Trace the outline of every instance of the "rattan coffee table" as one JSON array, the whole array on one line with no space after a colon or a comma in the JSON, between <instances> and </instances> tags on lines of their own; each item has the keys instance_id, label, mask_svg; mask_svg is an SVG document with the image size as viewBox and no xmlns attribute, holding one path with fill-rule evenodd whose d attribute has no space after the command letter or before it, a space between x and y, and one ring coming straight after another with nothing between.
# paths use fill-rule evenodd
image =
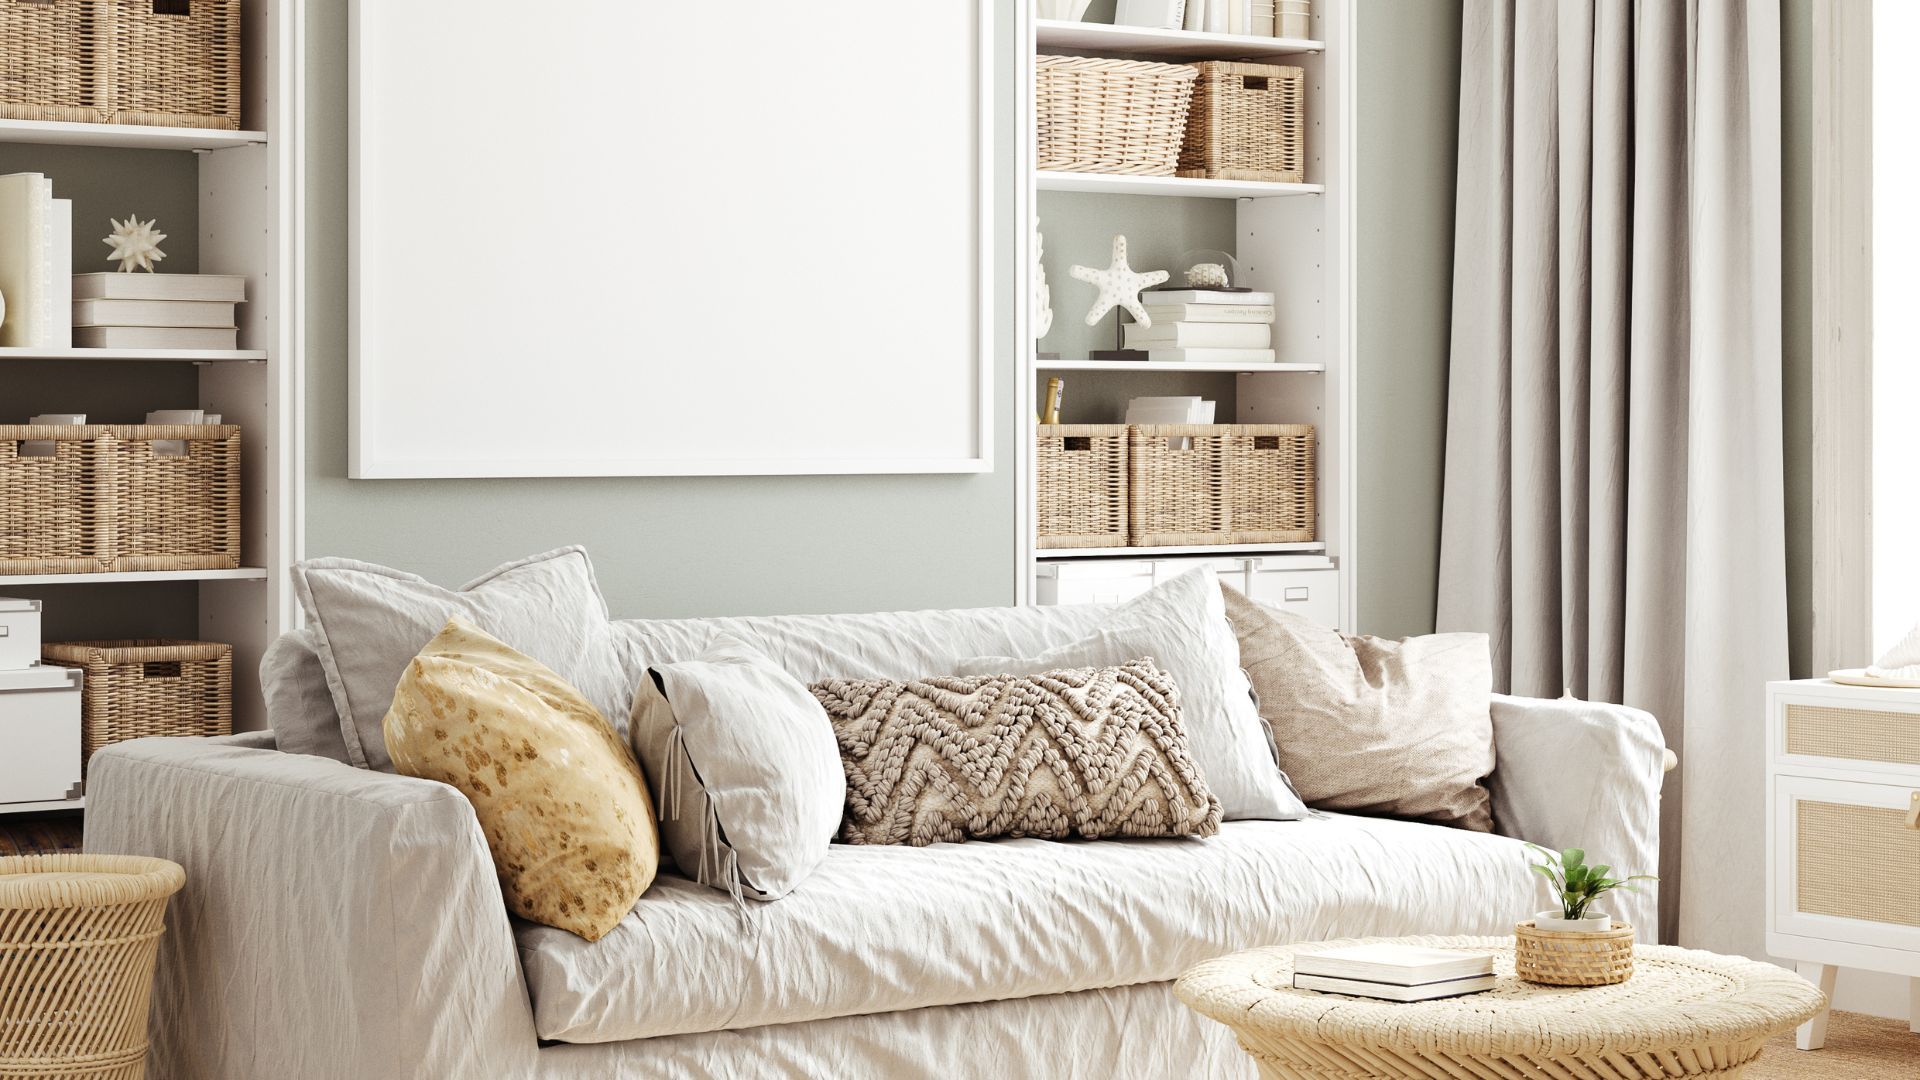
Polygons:
<instances>
[{"instance_id":1,"label":"rattan coffee table","mask_svg":"<svg viewBox=\"0 0 1920 1080\"><path fill-rule=\"evenodd\" d=\"M1480 994L1407 1005L1292 989L1293 954L1360 943L1344 941L1251 950L1199 964L1177 980L1176 994L1193 1009L1230 1027L1270 1080L1385 1080L1389 1078L1603 1078L1617 1080L1704 1076L1740 1077L1770 1036L1792 1029L1825 1007L1825 998L1811 984L1785 969L1740 958L1662 946L1637 946L1633 978L1616 985L1587 988L1538 986L1514 977L1512 938L1414 937L1390 939L1405 944L1495 952L1496 987Z\"/></svg>"}]
</instances>

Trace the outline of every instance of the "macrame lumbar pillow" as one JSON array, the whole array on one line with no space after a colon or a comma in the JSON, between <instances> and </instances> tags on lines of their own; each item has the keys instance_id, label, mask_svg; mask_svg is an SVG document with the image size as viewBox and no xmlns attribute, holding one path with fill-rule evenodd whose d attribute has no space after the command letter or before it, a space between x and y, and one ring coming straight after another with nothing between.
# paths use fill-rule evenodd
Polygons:
<instances>
[{"instance_id":1,"label":"macrame lumbar pillow","mask_svg":"<svg viewBox=\"0 0 1920 1080\"><path fill-rule=\"evenodd\" d=\"M1052 671L1039 674L954 676L908 681L835 679L810 687L832 721L847 779L846 813L839 837L850 844L920 844L997 837L1066 838L1208 836L1218 831L1222 810L1190 754L1174 682L1148 658L1118 666Z\"/></svg>"}]
</instances>

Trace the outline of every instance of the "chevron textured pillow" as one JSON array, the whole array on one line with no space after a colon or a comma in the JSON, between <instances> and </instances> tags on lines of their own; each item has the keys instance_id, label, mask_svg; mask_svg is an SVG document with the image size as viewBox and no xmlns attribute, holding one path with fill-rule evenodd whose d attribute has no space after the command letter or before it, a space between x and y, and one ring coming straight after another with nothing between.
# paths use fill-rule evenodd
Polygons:
<instances>
[{"instance_id":1,"label":"chevron textured pillow","mask_svg":"<svg viewBox=\"0 0 1920 1080\"><path fill-rule=\"evenodd\" d=\"M810 687L832 720L848 783L846 816L839 835L845 843L914 845L997 837L1068 838L1209 836L1218 831L1222 810L1189 752L1174 682L1149 658L1114 667L1060 670L1031 675L948 676L909 681L834 679Z\"/></svg>"}]
</instances>

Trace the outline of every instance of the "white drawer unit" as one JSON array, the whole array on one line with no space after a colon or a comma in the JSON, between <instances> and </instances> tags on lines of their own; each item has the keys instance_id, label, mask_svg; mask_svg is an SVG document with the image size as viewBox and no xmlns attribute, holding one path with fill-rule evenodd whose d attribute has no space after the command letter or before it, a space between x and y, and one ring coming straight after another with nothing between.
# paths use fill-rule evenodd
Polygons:
<instances>
[{"instance_id":1,"label":"white drawer unit","mask_svg":"<svg viewBox=\"0 0 1920 1080\"><path fill-rule=\"evenodd\" d=\"M1840 967L1909 976L1915 1032L1920 1032L1920 691L1844 686L1823 679L1768 684L1767 947L1771 955L1798 962L1801 972L1831 995ZM1816 1050L1825 1042L1825 1014L1800 1028L1798 1046Z\"/></svg>"},{"instance_id":2,"label":"white drawer unit","mask_svg":"<svg viewBox=\"0 0 1920 1080\"><path fill-rule=\"evenodd\" d=\"M1247 592L1250 597L1328 626L1339 627L1339 588L1338 571L1332 568L1303 570L1275 568L1265 565L1257 565L1249 571ZM1251 560L1257 564L1262 560Z\"/></svg>"},{"instance_id":3,"label":"white drawer unit","mask_svg":"<svg viewBox=\"0 0 1920 1080\"><path fill-rule=\"evenodd\" d=\"M1333 627L1339 624L1339 581L1337 568L1311 565L1319 559L1287 559L1283 557L1221 557L1187 556L1162 559L1119 558L1115 559L1072 558L1040 563L1036 568L1035 599L1041 605L1122 602L1201 564L1213 566L1218 579L1252 597Z\"/></svg>"},{"instance_id":4,"label":"white drawer unit","mask_svg":"<svg viewBox=\"0 0 1920 1080\"><path fill-rule=\"evenodd\" d=\"M41 601L6 597L0 597L0 670L16 670L37 665L40 661L41 629Z\"/></svg>"},{"instance_id":5,"label":"white drawer unit","mask_svg":"<svg viewBox=\"0 0 1920 1080\"><path fill-rule=\"evenodd\" d=\"M0 813L46 810L80 805L82 768L81 743L81 670L61 667L43 666L0 672L0 786Z\"/></svg>"}]
</instances>

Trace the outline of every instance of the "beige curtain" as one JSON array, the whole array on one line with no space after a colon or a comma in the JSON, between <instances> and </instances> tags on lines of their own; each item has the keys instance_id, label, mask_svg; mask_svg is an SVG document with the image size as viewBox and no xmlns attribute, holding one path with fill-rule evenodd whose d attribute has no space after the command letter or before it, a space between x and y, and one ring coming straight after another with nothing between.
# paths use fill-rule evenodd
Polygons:
<instances>
[{"instance_id":1,"label":"beige curtain","mask_svg":"<svg viewBox=\"0 0 1920 1080\"><path fill-rule=\"evenodd\" d=\"M1758 956L1763 949L1763 682L1787 676L1781 415L1779 3L1770 0L1465 0L1454 297L1438 626L1491 634L1497 680L1515 693L1625 702L1658 715L1683 766L1666 786L1662 824L1662 940Z\"/></svg>"}]
</instances>

